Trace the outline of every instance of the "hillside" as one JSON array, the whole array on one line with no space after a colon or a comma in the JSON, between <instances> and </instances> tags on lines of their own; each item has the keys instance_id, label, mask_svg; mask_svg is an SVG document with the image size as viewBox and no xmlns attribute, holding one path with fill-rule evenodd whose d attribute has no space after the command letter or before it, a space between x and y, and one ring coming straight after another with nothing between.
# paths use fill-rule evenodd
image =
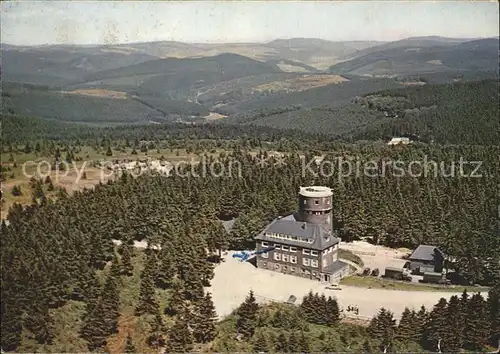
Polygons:
<instances>
[{"instance_id":1,"label":"hillside","mask_svg":"<svg viewBox=\"0 0 500 354\"><path fill-rule=\"evenodd\" d=\"M459 43L447 42L446 44L432 45L424 45L419 41L412 43L403 42L402 45L396 47L387 45L373 48L368 53L330 67L329 72L340 74L369 75L385 76L394 75L459 71L498 71L498 57L499 43L498 39L483 39Z\"/></svg>"},{"instance_id":2,"label":"hillside","mask_svg":"<svg viewBox=\"0 0 500 354\"><path fill-rule=\"evenodd\" d=\"M221 121L285 129L297 129L312 133L330 134L338 138L352 141L389 139L393 136L410 135L417 135L424 141L429 142L459 144L496 144L498 140L498 119L499 113L498 101L499 89L497 80L485 80L478 82L466 82L450 84L415 86L366 94L362 97L350 98L346 95L343 100L338 100L336 105L325 101L320 105L320 97L316 96L316 106L312 105L313 99L302 107L292 106L293 100L275 109L264 109L251 113L238 115ZM314 94L315 90L309 90L307 94ZM340 98L331 91L332 97ZM322 88L323 92L327 93L326 88ZM338 89L338 85L330 89Z\"/></svg>"},{"instance_id":3,"label":"hillside","mask_svg":"<svg viewBox=\"0 0 500 354\"><path fill-rule=\"evenodd\" d=\"M123 66L127 66L154 59L156 57L143 53L129 53L125 54L106 50L107 49L80 46L72 47L57 46L51 47L9 47L5 49L2 45L2 77L4 81L50 86L60 86L83 80L86 75Z\"/></svg>"},{"instance_id":4,"label":"hillside","mask_svg":"<svg viewBox=\"0 0 500 354\"><path fill-rule=\"evenodd\" d=\"M178 117L203 116L208 114L208 110L201 105L194 103L169 99L159 99L147 96L138 98L123 92L100 90L60 91L50 90L42 87L21 85L5 83L2 92L2 109L4 113L55 119L65 121L98 124L114 124L147 123L151 121L170 121Z\"/></svg>"}]
</instances>

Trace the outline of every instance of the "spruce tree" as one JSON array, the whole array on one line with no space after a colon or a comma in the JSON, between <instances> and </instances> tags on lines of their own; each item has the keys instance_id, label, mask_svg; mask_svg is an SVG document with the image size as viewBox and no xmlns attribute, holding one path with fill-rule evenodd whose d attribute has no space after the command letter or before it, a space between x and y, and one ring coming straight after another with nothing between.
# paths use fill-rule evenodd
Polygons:
<instances>
[{"instance_id":1,"label":"spruce tree","mask_svg":"<svg viewBox=\"0 0 500 354\"><path fill-rule=\"evenodd\" d=\"M447 324L446 324L448 332L446 335L444 350L448 352L458 352L462 348L465 326L462 325L463 314L460 313L460 299L455 295L450 298L447 309L447 313L446 318Z\"/></svg>"},{"instance_id":2,"label":"spruce tree","mask_svg":"<svg viewBox=\"0 0 500 354\"><path fill-rule=\"evenodd\" d=\"M340 311L338 303L336 299L329 296L326 302L326 320L327 324L331 326L337 324L340 320Z\"/></svg>"},{"instance_id":3,"label":"spruce tree","mask_svg":"<svg viewBox=\"0 0 500 354\"><path fill-rule=\"evenodd\" d=\"M268 341L265 335L262 331L260 331L254 335L252 341L252 345L253 351L257 353L262 352L268 352L269 350L269 346Z\"/></svg>"},{"instance_id":4,"label":"spruce tree","mask_svg":"<svg viewBox=\"0 0 500 354\"><path fill-rule=\"evenodd\" d=\"M416 313L412 311L407 307L403 312L396 331L395 339L404 343L415 340L415 328L418 324L416 317Z\"/></svg>"},{"instance_id":5,"label":"spruce tree","mask_svg":"<svg viewBox=\"0 0 500 354\"><path fill-rule=\"evenodd\" d=\"M159 259L159 269L158 276L156 282L157 286L163 289L171 288L175 274L175 267L174 260L172 254L172 244L168 241L163 243Z\"/></svg>"},{"instance_id":6,"label":"spruce tree","mask_svg":"<svg viewBox=\"0 0 500 354\"><path fill-rule=\"evenodd\" d=\"M477 351L482 350L488 342L489 332L488 312L487 314L486 302L479 292L471 297L468 304L467 321L464 340L466 348Z\"/></svg>"},{"instance_id":7,"label":"spruce tree","mask_svg":"<svg viewBox=\"0 0 500 354\"><path fill-rule=\"evenodd\" d=\"M288 340L288 350L293 353L296 353L300 351L299 340L297 337L297 336L295 331L291 331Z\"/></svg>"},{"instance_id":8,"label":"spruce tree","mask_svg":"<svg viewBox=\"0 0 500 354\"><path fill-rule=\"evenodd\" d=\"M207 293L203 298L196 303L195 308L195 317L196 321L193 325L193 333L195 340L199 343L206 343L211 341L215 338L216 334L216 327L217 315L210 293Z\"/></svg>"},{"instance_id":9,"label":"spruce tree","mask_svg":"<svg viewBox=\"0 0 500 354\"><path fill-rule=\"evenodd\" d=\"M500 347L500 280L497 280L493 287L489 290L488 294L487 303L487 309L489 317L490 324L489 337L489 342L491 346L496 347Z\"/></svg>"},{"instance_id":10,"label":"spruce tree","mask_svg":"<svg viewBox=\"0 0 500 354\"><path fill-rule=\"evenodd\" d=\"M147 341L150 346L157 349L165 345L165 341L164 336L166 332L165 325L162 317L159 311L151 324L151 331L148 337Z\"/></svg>"},{"instance_id":11,"label":"spruce tree","mask_svg":"<svg viewBox=\"0 0 500 354\"><path fill-rule=\"evenodd\" d=\"M133 271L132 256L134 251L131 245L126 242L124 242L121 249L122 249L121 261L122 263L122 274L128 277L133 275Z\"/></svg>"},{"instance_id":12,"label":"spruce tree","mask_svg":"<svg viewBox=\"0 0 500 354\"><path fill-rule=\"evenodd\" d=\"M156 315L159 310L159 305L156 298L156 289L153 277L154 270L156 266L156 257L150 255L146 259L145 269L141 273L141 282L140 289L139 300L138 304L136 308L136 314L141 315L145 314Z\"/></svg>"},{"instance_id":13,"label":"spruce tree","mask_svg":"<svg viewBox=\"0 0 500 354\"><path fill-rule=\"evenodd\" d=\"M183 293L183 289L182 285L180 281L177 280L173 282L171 291L170 292L170 297L166 308L164 312L170 316L174 316L179 314L183 311L185 304L185 299Z\"/></svg>"},{"instance_id":14,"label":"spruce tree","mask_svg":"<svg viewBox=\"0 0 500 354\"><path fill-rule=\"evenodd\" d=\"M424 331L424 335L425 339L424 346L431 350L439 350L445 347L446 343L443 342L448 338L448 329L446 317L447 317L447 302L445 298L441 298L437 304L433 308L429 315L429 319L426 327Z\"/></svg>"},{"instance_id":15,"label":"spruce tree","mask_svg":"<svg viewBox=\"0 0 500 354\"><path fill-rule=\"evenodd\" d=\"M287 339L284 333L282 332L281 332L278 337L277 340L275 347L276 352L283 353L289 352L289 348Z\"/></svg>"},{"instance_id":16,"label":"spruce tree","mask_svg":"<svg viewBox=\"0 0 500 354\"><path fill-rule=\"evenodd\" d=\"M236 326L237 332L242 335L247 339L252 337L257 323L257 314L259 307L257 303L252 290L250 290L249 294L244 301L237 310L238 320L237 318Z\"/></svg>"},{"instance_id":17,"label":"spruce tree","mask_svg":"<svg viewBox=\"0 0 500 354\"><path fill-rule=\"evenodd\" d=\"M385 352L391 348L395 333L396 329L396 322L394 318L392 313L384 308L382 308L376 316L372 320L368 328L369 333L376 339L380 341L381 350Z\"/></svg>"},{"instance_id":18,"label":"spruce tree","mask_svg":"<svg viewBox=\"0 0 500 354\"><path fill-rule=\"evenodd\" d=\"M101 298L102 304L102 308L104 315L104 320L106 324L107 334L110 335L117 331L118 323L118 319L120 315L120 296L118 286L118 280L113 272L112 274L110 271L106 278Z\"/></svg>"},{"instance_id":19,"label":"spruce tree","mask_svg":"<svg viewBox=\"0 0 500 354\"><path fill-rule=\"evenodd\" d=\"M174 325L173 325L168 332L168 338L166 342L166 352L171 353L182 353L191 351L193 347L194 340L188 326L187 319L185 316L180 316L176 318Z\"/></svg>"},{"instance_id":20,"label":"spruce tree","mask_svg":"<svg viewBox=\"0 0 500 354\"><path fill-rule=\"evenodd\" d=\"M310 346L309 339L308 339L303 331L302 330L299 339L299 352L304 353L309 353L310 351Z\"/></svg>"}]
</instances>

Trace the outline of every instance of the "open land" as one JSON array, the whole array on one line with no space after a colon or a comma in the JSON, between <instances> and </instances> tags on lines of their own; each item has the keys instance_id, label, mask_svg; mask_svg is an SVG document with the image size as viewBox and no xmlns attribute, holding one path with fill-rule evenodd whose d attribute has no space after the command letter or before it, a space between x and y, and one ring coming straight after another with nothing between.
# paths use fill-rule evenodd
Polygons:
<instances>
[{"instance_id":1,"label":"open land","mask_svg":"<svg viewBox=\"0 0 500 354\"><path fill-rule=\"evenodd\" d=\"M253 290L258 302L279 301L287 301L290 295L297 296L297 304L310 291L336 297L341 307L346 309L349 305L359 307L359 317L366 318L374 316L383 307L394 312L396 318L399 318L405 307L413 308L417 310L423 305L430 309L443 297L447 299L453 295L453 291L407 291L363 288L350 286L341 286L341 290L329 290L325 289L326 284L316 281L256 268L252 264L232 258L233 251L228 253L224 260L215 270L215 276L208 291L212 292L214 304L219 317L227 316L243 302L249 291ZM457 290L457 295L461 292Z\"/></svg>"}]
</instances>

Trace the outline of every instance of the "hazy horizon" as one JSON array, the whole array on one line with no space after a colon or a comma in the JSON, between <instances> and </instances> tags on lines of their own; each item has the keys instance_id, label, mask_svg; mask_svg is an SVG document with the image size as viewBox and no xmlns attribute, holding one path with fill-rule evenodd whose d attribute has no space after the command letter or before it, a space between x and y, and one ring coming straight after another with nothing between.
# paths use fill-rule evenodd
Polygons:
<instances>
[{"instance_id":1,"label":"hazy horizon","mask_svg":"<svg viewBox=\"0 0 500 354\"><path fill-rule=\"evenodd\" d=\"M498 2L465 2L461 1L427 2L379 1L363 2L354 1L344 2L218 2L208 1L164 2L130 1L118 2L100 1L96 2L66 1L2 1L1 6L1 40L3 44L25 46L56 45L81 45L126 44L165 41L182 42L188 44L222 44L265 43L278 39L292 39L296 38L319 39L337 42L348 41L376 41L387 42L413 37L425 37L434 36L465 39L494 38L499 36Z\"/></svg>"}]
</instances>

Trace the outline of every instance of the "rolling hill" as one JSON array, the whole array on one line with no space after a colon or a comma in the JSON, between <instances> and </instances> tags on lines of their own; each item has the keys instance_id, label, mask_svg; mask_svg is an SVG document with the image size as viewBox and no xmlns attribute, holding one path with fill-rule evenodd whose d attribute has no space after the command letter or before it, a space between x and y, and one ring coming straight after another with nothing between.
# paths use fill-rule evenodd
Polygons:
<instances>
[{"instance_id":1,"label":"rolling hill","mask_svg":"<svg viewBox=\"0 0 500 354\"><path fill-rule=\"evenodd\" d=\"M385 45L371 48L368 53L330 67L329 71L333 73L375 76L406 75L410 74L461 71L498 71L498 58L499 40L491 38L457 43L441 41L439 45L430 45L436 41L409 41L399 42L403 45L396 46Z\"/></svg>"},{"instance_id":2,"label":"rolling hill","mask_svg":"<svg viewBox=\"0 0 500 354\"><path fill-rule=\"evenodd\" d=\"M283 129L297 129L309 133L330 134L340 139L352 141L388 139L393 136L409 135L418 136L421 141L456 144L497 144L499 139L498 126L499 107L498 102L499 88L497 80L485 80L474 82L460 82L449 84L414 86L380 91L355 97L349 101L338 101L337 105L309 107L284 107L280 109L268 109L241 115L219 121L221 125L226 122Z\"/></svg>"}]
</instances>

